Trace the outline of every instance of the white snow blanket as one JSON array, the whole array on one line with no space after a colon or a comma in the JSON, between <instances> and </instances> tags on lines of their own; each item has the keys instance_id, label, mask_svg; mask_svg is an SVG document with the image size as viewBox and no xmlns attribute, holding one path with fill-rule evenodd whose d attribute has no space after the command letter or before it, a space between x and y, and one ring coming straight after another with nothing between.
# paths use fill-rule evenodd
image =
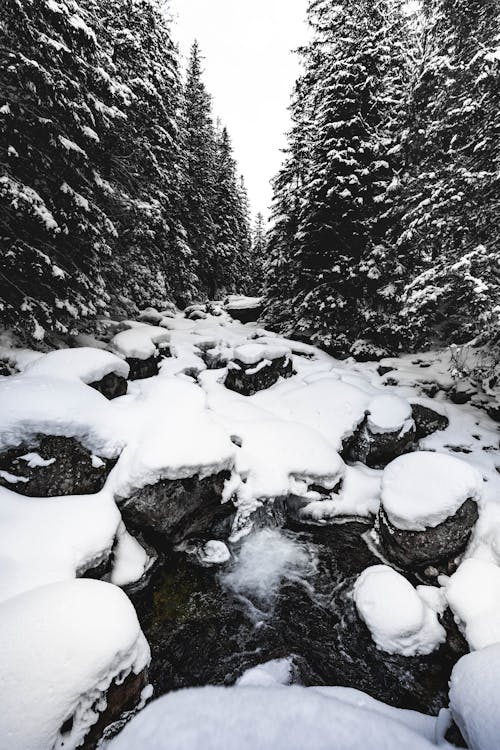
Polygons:
<instances>
[{"instance_id":1,"label":"white snow blanket","mask_svg":"<svg viewBox=\"0 0 500 750\"><path fill-rule=\"evenodd\" d=\"M388 566L384 565L377 565L367 569L359 576L354 587L353 596L359 615L367 625L378 648L389 653L397 653L407 656L424 655L430 653L446 640L446 632L438 621L436 613L403 576Z\"/></svg>"},{"instance_id":2,"label":"white snow blanket","mask_svg":"<svg viewBox=\"0 0 500 750\"><path fill-rule=\"evenodd\" d=\"M500 643L500 567L487 560L470 558L465 560L451 578L444 582L446 599L452 611L468 642L471 649L478 650L496 643Z\"/></svg>"},{"instance_id":3,"label":"white snow blanket","mask_svg":"<svg viewBox=\"0 0 500 750\"><path fill-rule=\"evenodd\" d=\"M78 379L87 384L96 382L112 373L127 379L131 367L123 359L112 353L104 350L90 347L81 347L72 349L60 349L43 355L24 368L24 373L32 377L46 376L52 378Z\"/></svg>"},{"instance_id":4,"label":"white snow blanket","mask_svg":"<svg viewBox=\"0 0 500 750\"><path fill-rule=\"evenodd\" d=\"M461 731L471 750L498 750L500 733L499 688L500 662L500 646L498 644L463 657L454 667L450 682L450 706L453 717Z\"/></svg>"},{"instance_id":5,"label":"white snow blanket","mask_svg":"<svg viewBox=\"0 0 500 750\"><path fill-rule=\"evenodd\" d=\"M479 472L470 465L459 459L451 456L425 451L420 451L399 457L385 469L382 481L382 504L391 523L398 529L420 531L437 526L455 513L469 497L479 502L482 495L482 478Z\"/></svg>"},{"instance_id":6,"label":"white snow blanket","mask_svg":"<svg viewBox=\"0 0 500 750\"><path fill-rule=\"evenodd\" d=\"M151 704L135 718L109 746L109 750L137 750L142 747L151 750L248 750L302 750L309 748L316 750L365 750L372 748L379 750L430 750L436 746L423 735L414 731L403 723L379 712L354 706L350 703L309 688L280 686L263 688L253 687L238 687L232 688L210 687L186 690L169 694Z\"/></svg>"},{"instance_id":7,"label":"white snow blanket","mask_svg":"<svg viewBox=\"0 0 500 750\"><path fill-rule=\"evenodd\" d=\"M113 679L119 676L121 681L132 672L138 675L150 661L150 650L140 627L133 607L120 588L90 579L44 586L11 599L0 605L0 737L3 750L52 750L55 746L72 750L81 743L89 727L97 721L99 715L91 708L96 701L101 701ZM73 726L61 737L60 729L73 716Z\"/></svg>"}]
</instances>

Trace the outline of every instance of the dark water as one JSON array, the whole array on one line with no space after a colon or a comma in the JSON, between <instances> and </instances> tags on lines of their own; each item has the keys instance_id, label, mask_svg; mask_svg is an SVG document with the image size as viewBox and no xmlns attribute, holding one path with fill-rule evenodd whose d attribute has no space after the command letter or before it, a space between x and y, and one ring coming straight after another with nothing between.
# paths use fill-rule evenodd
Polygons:
<instances>
[{"instance_id":1,"label":"dark water","mask_svg":"<svg viewBox=\"0 0 500 750\"><path fill-rule=\"evenodd\" d=\"M235 551L235 559L222 568L204 568L183 554L172 554L156 572L147 589L133 596L144 631L152 649L151 679L157 696L174 689L208 684L231 685L247 669L272 659L293 656L297 682L307 685L338 685L354 687L395 706L415 709L435 714L447 703L447 686L452 667L465 649L450 620L444 623L450 630L450 640L431 656L407 658L378 651L366 627L359 619L350 595L356 577L366 568L379 562L361 537L370 527L358 522L327 526L308 526L292 523L284 530L257 530Z\"/></svg>"}]
</instances>

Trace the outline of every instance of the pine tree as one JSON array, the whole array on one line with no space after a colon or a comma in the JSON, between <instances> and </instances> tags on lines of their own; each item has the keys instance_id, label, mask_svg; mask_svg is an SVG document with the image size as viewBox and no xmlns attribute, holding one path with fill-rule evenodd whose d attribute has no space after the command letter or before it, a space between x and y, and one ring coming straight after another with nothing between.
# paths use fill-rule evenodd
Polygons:
<instances>
[{"instance_id":1,"label":"pine tree","mask_svg":"<svg viewBox=\"0 0 500 750\"><path fill-rule=\"evenodd\" d=\"M216 227L213 215L216 198L216 185L215 181L217 149L216 136L211 113L211 100L202 79L202 61L198 43L195 42L192 47L187 71L182 110L183 156L181 189L183 198L182 211L182 223L186 231L186 242L193 255L201 293L213 297L216 291L214 280L215 248Z\"/></svg>"},{"instance_id":2,"label":"pine tree","mask_svg":"<svg viewBox=\"0 0 500 750\"><path fill-rule=\"evenodd\" d=\"M495 0L429 0L425 4L425 43L419 75L413 95L412 114L406 147L408 157L407 171L400 195L402 231L396 237L400 255L404 259L405 275L410 281L403 290L403 318L406 346L419 347L436 343L463 342L477 334L494 319L500 293L499 239L498 218L500 199L499 181L500 157L499 141L500 125L500 59L498 34L500 11Z\"/></svg>"},{"instance_id":3,"label":"pine tree","mask_svg":"<svg viewBox=\"0 0 500 750\"><path fill-rule=\"evenodd\" d=\"M256 294L261 294L264 284L267 244L265 220L262 212L258 212L255 218L253 230L251 256L252 291Z\"/></svg>"}]
</instances>

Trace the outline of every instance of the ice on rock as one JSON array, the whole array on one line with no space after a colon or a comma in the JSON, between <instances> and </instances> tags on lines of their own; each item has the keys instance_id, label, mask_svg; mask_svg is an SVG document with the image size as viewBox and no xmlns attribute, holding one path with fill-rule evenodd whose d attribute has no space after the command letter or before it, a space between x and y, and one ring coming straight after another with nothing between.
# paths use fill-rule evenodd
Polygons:
<instances>
[{"instance_id":1,"label":"ice on rock","mask_svg":"<svg viewBox=\"0 0 500 750\"><path fill-rule=\"evenodd\" d=\"M406 656L424 655L430 653L446 640L446 632L438 621L436 613L401 574L386 565L377 565L367 569L359 576L354 587L353 596L360 617L367 625L378 648L389 653L396 653Z\"/></svg>"},{"instance_id":2,"label":"ice on rock","mask_svg":"<svg viewBox=\"0 0 500 750\"><path fill-rule=\"evenodd\" d=\"M448 603L472 650L478 650L496 643L500 643L500 567L489 561L471 558L464 561L450 579L445 582L445 593Z\"/></svg>"},{"instance_id":3,"label":"ice on rock","mask_svg":"<svg viewBox=\"0 0 500 750\"><path fill-rule=\"evenodd\" d=\"M72 349L62 349L45 354L27 366L23 372L28 376L73 379L78 379L87 384L97 382L112 372L126 379L129 374L130 367L123 359L112 353L104 350L86 347Z\"/></svg>"},{"instance_id":4,"label":"ice on rock","mask_svg":"<svg viewBox=\"0 0 500 750\"><path fill-rule=\"evenodd\" d=\"M150 558L139 542L132 536L127 531L123 523L121 523L117 533L117 537L115 546L113 550L113 565L110 579L111 583L121 587L130 585L139 581L152 565L157 558Z\"/></svg>"},{"instance_id":5,"label":"ice on rock","mask_svg":"<svg viewBox=\"0 0 500 750\"><path fill-rule=\"evenodd\" d=\"M406 428L405 431L413 427L412 412L411 407L408 401L392 394L386 395L379 395L373 398L369 403L367 408L368 414L367 420L369 429L373 434L386 433L393 433Z\"/></svg>"},{"instance_id":6,"label":"ice on rock","mask_svg":"<svg viewBox=\"0 0 500 750\"><path fill-rule=\"evenodd\" d=\"M52 435L78 439L82 444L95 454L108 458L114 458L120 453L126 441L124 430L123 414L118 410L100 393L77 380L66 380L54 377L30 377L26 375L17 375L0 380L0 451L31 441L39 434Z\"/></svg>"},{"instance_id":7,"label":"ice on rock","mask_svg":"<svg viewBox=\"0 0 500 750\"><path fill-rule=\"evenodd\" d=\"M128 411L131 418L130 431L133 435L108 479L109 486L118 497L127 498L136 490L153 485L164 479L176 480L198 475L202 478L231 468L234 462L235 447L226 431L216 423L206 406L206 396L200 388L186 380L165 377L144 382L133 406Z\"/></svg>"},{"instance_id":8,"label":"ice on rock","mask_svg":"<svg viewBox=\"0 0 500 750\"><path fill-rule=\"evenodd\" d=\"M293 676L293 662L292 658L283 658L269 661L247 670L243 674L237 681L236 685L240 687L272 687L281 685L284 686L291 684Z\"/></svg>"},{"instance_id":9,"label":"ice on rock","mask_svg":"<svg viewBox=\"0 0 500 750\"><path fill-rule=\"evenodd\" d=\"M147 707L109 744L109 750L137 750L142 747L151 750L226 750L233 748L244 750L302 750L309 747L318 750L364 750L371 748L378 750L435 750L435 744L402 723L372 710L358 707L308 688L296 686L271 686L267 687L209 687L185 690L164 696Z\"/></svg>"},{"instance_id":10,"label":"ice on rock","mask_svg":"<svg viewBox=\"0 0 500 750\"><path fill-rule=\"evenodd\" d=\"M95 495L54 498L30 498L19 495L5 488L0 488L0 601L42 585L73 578L80 573L95 567L109 558L121 519L120 514L110 494L105 491Z\"/></svg>"},{"instance_id":11,"label":"ice on rock","mask_svg":"<svg viewBox=\"0 0 500 750\"><path fill-rule=\"evenodd\" d=\"M385 469L382 482L382 505L391 524L401 530L423 531L427 528L433 528L455 514L465 501L470 498L479 502L482 494L482 477L475 467L457 458L445 454L423 451L400 456Z\"/></svg>"},{"instance_id":12,"label":"ice on rock","mask_svg":"<svg viewBox=\"0 0 500 750\"><path fill-rule=\"evenodd\" d=\"M114 678L119 676L122 681L128 673L139 674L149 663L150 651L139 624L134 608L124 593L119 588L103 582L84 579L41 587L13 598L0 605L0 706L0 736L4 750L52 750L57 747L73 750L80 745L89 728L98 718L93 705L102 698ZM62 738L60 730L73 716L73 722Z\"/></svg>"},{"instance_id":13,"label":"ice on rock","mask_svg":"<svg viewBox=\"0 0 500 750\"><path fill-rule=\"evenodd\" d=\"M157 349L157 344L168 342L170 337L168 332L163 328L142 323L137 324L130 328L115 335L110 343L110 347L120 355L126 358L133 359L145 360L156 355Z\"/></svg>"},{"instance_id":14,"label":"ice on rock","mask_svg":"<svg viewBox=\"0 0 500 750\"><path fill-rule=\"evenodd\" d=\"M450 706L453 717L463 736L470 750L498 750L500 734L500 714L498 707L500 688L500 643L462 657L454 667L450 682Z\"/></svg>"}]
</instances>

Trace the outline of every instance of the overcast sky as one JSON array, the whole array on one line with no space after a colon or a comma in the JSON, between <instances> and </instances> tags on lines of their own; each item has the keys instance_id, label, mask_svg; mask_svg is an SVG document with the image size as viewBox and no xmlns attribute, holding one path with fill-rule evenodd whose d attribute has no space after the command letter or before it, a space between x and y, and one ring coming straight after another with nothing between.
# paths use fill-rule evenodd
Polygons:
<instances>
[{"instance_id":1,"label":"overcast sky","mask_svg":"<svg viewBox=\"0 0 500 750\"><path fill-rule=\"evenodd\" d=\"M246 180L254 214L261 209L265 213L271 201L272 192L269 182L279 168L282 158L280 150L285 144L284 132L289 128L288 104L291 91L299 70L298 57L290 52L307 39L305 19L307 0L171 0L170 6L175 19L174 33L183 53L187 54L194 39L198 40L205 58L205 81L213 98L214 112L228 128L233 140L235 154Z\"/></svg>"}]
</instances>

